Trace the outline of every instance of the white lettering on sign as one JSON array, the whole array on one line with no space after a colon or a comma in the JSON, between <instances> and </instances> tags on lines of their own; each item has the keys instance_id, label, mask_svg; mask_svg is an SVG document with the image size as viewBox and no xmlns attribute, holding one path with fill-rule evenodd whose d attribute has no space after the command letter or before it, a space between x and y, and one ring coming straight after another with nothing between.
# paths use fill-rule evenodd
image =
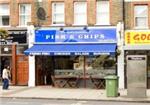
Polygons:
<instances>
[{"instance_id":1,"label":"white lettering on sign","mask_svg":"<svg viewBox=\"0 0 150 105\"><path fill-rule=\"evenodd\" d=\"M54 55L72 55L68 52L55 52Z\"/></svg>"},{"instance_id":2,"label":"white lettering on sign","mask_svg":"<svg viewBox=\"0 0 150 105\"><path fill-rule=\"evenodd\" d=\"M67 36L63 34L59 35L55 35L55 38L54 35L46 35L45 38L48 39L54 39L54 38L58 40L63 40L67 38L68 36L70 40L71 39L76 39L74 38L81 39L86 39L84 40L89 39L101 39L101 40L105 39L105 38L104 34L94 34L96 35L90 34L81 34L76 36L78 37L74 37L77 35L71 35Z\"/></svg>"},{"instance_id":3,"label":"white lettering on sign","mask_svg":"<svg viewBox=\"0 0 150 105\"><path fill-rule=\"evenodd\" d=\"M106 37L102 34L94 34L96 35L90 34L80 34L82 35L78 35L78 39L104 39Z\"/></svg>"},{"instance_id":4,"label":"white lettering on sign","mask_svg":"<svg viewBox=\"0 0 150 105\"><path fill-rule=\"evenodd\" d=\"M145 60L145 57L129 57L128 60L139 60L137 61L141 60Z\"/></svg>"},{"instance_id":5,"label":"white lettering on sign","mask_svg":"<svg viewBox=\"0 0 150 105\"><path fill-rule=\"evenodd\" d=\"M54 39L54 35L46 35L46 39Z\"/></svg>"},{"instance_id":6,"label":"white lettering on sign","mask_svg":"<svg viewBox=\"0 0 150 105\"><path fill-rule=\"evenodd\" d=\"M89 53L87 52L75 52L75 55L89 55Z\"/></svg>"},{"instance_id":7,"label":"white lettering on sign","mask_svg":"<svg viewBox=\"0 0 150 105\"><path fill-rule=\"evenodd\" d=\"M74 39L74 35L70 35L70 39Z\"/></svg>"},{"instance_id":8,"label":"white lettering on sign","mask_svg":"<svg viewBox=\"0 0 150 105\"><path fill-rule=\"evenodd\" d=\"M110 53L108 52L104 53L106 52L94 52L93 55L110 55Z\"/></svg>"}]
</instances>

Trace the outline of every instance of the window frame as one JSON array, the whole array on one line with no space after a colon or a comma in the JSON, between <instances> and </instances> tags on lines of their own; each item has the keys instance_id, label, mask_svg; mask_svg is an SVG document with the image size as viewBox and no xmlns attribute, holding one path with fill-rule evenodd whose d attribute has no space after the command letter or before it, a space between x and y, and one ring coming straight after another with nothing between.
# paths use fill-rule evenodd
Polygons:
<instances>
[{"instance_id":1,"label":"window frame","mask_svg":"<svg viewBox=\"0 0 150 105\"><path fill-rule=\"evenodd\" d=\"M110 9L110 1L108 0L103 1L97 0L96 3L96 25L110 25L110 12L111 12ZM98 9L98 2L108 2L108 9L109 11L108 12L105 11L101 12L103 11L99 12ZM108 22L102 23L98 22L98 15L99 15L103 14L104 12L106 14L107 12L108 17ZM100 14L98 14L98 13L99 13Z\"/></svg>"},{"instance_id":2,"label":"window frame","mask_svg":"<svg viewBox=\"0 0 150 105\"><path fill-rule=\"evenodd\" d=\"M148 6L150 5L146 4L134 4L133 9L133 13L134 17L133 15L134 27L133 25L134 29L148 29L149 27L149 7ZM137 18L141 18L146 18L147 24L148 25L144 27L142 26L137 26L136 23L137 25L136 21L137 19L136 20L137 16L135 14L135 7L137 6L146 6L147 8L147 17L145 17L143 16Z\"/></svg>"},{"instance_id":3,"label":"window frame","mask_svg":"<svg viewBox=\"0 0 150 105\"><path fill-rule=\"evenodd\" d=\"M52 2L52 26L64 26L65 25L65 3L64 2ZM55 11L54 6L55 4L61 4L62 5L63 4L63 7L64 7L63 9L63 12L61 12L59 13L59 12ZM59 22L57 24L56 19L54 19L54 15L60 15L60 14L63 15L63 22L62 23L61 22L60 23ZM57 6L55 7L56 8ZM55 20L55 21L54 21ZM55 22L55 23L54 23Z\"/></svg>"},{"instance_id":4,"label":"window frame","mask_svg":"<svg viewBox=\"0 0 150 105\"><path fill-rule=\"evenodd\" d=\"M73 16L74 14L73 18L74 22L73 20L73 25L87 25L88 24L88 20L87 16L88 16L87 12L88 4L87 6L87 1L77 1L73 3ZM86 23L85 24L75 23L75 13L76 15L75 10L75 3L85 3L86 7L86 10L84 14L86 18ZM79 13L78 12L78 14L79 14ZM83 14L83 13L82 12L82 14Z\"/></svg>"},{"instance_id":5,"label":"window frame","mask_svg":"<svg viewBox=\"0 0 150 105\"><path fill-rule=\"evenodd\" d=\"M32 8L31 10L32 6L30 3L20 3L19 6L19 27L26 27L27 25L27 24L26 22L23 26L21 23L21 16L25 16L26 17L24 18L29 17L30 21L27 22L31 22L32 20L31 21L31 16ZM21 5L29 5L30 7L30 13L26 14L27 13L21 13ZM24 21L26 21L25 19Z\"/></svg>"},{"instance_id":6,"label":"window frame","mask_svg":"<svg viewBox=\"0 0 150 105\"><path fill-rule=\"evenodd\" d=\"M8 7L8 14L0 14L0 17L4 16L8 16L9 18L9 23L8 21L9 24L7 25L0 24L0 27L9 27L10 25L10 19L11 19L10 16L10 4L6 3L2 4L0 4L1 5L7 5ZM2 23L3 23L3 22L2 21Z\"/></svg>"}]
</instances>

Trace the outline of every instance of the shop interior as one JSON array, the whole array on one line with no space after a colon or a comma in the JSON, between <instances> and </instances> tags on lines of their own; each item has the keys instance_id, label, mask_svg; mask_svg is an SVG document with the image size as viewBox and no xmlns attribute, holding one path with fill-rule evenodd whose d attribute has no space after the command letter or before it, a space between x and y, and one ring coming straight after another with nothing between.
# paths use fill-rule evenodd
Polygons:
<instances>
[{"instance_id":1,"label":"shop interior","mask_svg":"<svg viewBox=\"0 0 150 105\"><path fill-rule=\"evenodd\" d=\"M107 55L102 55L98 56L37 56L35 57L36 61L36 85L50 85L60 87L91 87L104 88L105 86L104 80L104 76L111 74L115 74L116 76L116 58L115 56ZM102 86L97 86L101 84L95 82L100 80L104 83L100 85ZM92 81L96 83L92 85ZM67 83L68 81L68 85Z\"/></svg>"}]
</instances>

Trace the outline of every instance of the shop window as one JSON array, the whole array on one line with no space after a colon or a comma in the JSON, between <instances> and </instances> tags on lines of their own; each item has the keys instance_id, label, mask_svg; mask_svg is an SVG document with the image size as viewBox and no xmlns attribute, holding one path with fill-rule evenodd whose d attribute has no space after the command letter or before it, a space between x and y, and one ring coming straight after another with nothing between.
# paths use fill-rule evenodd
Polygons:
<instances>
[{"instance_id":1,"label":"shop window","mask_svg":"<svg viewBox=\"0 0 150 105\"><path fill-rule=\"evenodd\" d=\"M64 18L65 17L64 14L64 3L62 2L58 2L56 3L52 3L52 23L53 25L58 24L60 25L65 23Z\"/></svg>"},{"instance_id":2,"label":"shop window","mask_svg":"<svg viewBox=\"0 0 150 105\"><path fill-rule=\"evenodd\" d=\"M112 57L107 55L100 55L102 56L92 57L88 57L86 61L86 64L91 66L87 66L91 69L102 70L111 69L115 69L115 63L116 65L115 61L116 63L115 58L116 57ZM88 68L87 69L88 71Z\"/></svg>"},{"instance_id":3,"label":"shop window","mask_svg":"<svg viewBox=\"0 0 150 105\"><path fill-rule=\"evenodd\" d=\"M109 16L110 12L109 1L108 0L106 1L98 1L100 0L97 1L96 10L96 24L101 25L109 25L110 23L110 14Z\"/></svg>"},{"instance_id":4,"label":"shop window","mask_svg":"<svg viewBox=\"0 0 150 105\"><path fill-rule=\"evenodd\" d=\"M87 3L85 2L74 2L74 25L86 25L87 23Z\"/></svg>"},{"instance_id":5,"label":"shop window","mask_svg":"<svg viewBox=\"0 0 150 105\"><path fill-rule=\"evenodd\" d=\"M9 31L9 34L11 38L11 41L14 42L21 44L26 44L27 42L27 31L25 30L20 30L22 31L17 30L15 31Z\"/></svg>"},{"instance_id":6,"label":"shop window","mask_svg":"<svg viewBox=\"0 0 150 105\"><path fill-rule=\"evenodd\" d=\"M12 54L12 46L10 45L2 45L1 47L0 45L1 49L1 54Z\"/></svg>"},{"instance_id":7,"label":"shop window","mask_svg":"<svg viewBox=\"0 0 150 105\"><path fill-rule=\"evenodd\" d=\"M10 12L9 5L7 4L0 4L0 26L9 26L10 22L9 24L10 20Z\"/></svg>"},{"instance_id":8,"label":"shop window","mask_svg":"<svg viewBox=\"0 0 150 105\"><path fill-rule=\"evenodd\" d=\"M64 70L66 70L67 76L69 72L68 70L70 70L71 74L78 75L78 74L82 76L85 75L96 75L98 73L106 74L106 75L110 73L111 74L112 72L112 74L116 73L116 62L115 57L110 56L106 55L100 55L102 56L90 57L77 56L75 57L55 57L55 68L56 72L59 71L57 72L61 72ZM63 72L63 76L65 73ZM62 73L58 73L56 74L60 74Z\"/></svg>"},{"instance_id":9,"label":"shop window","mask_svg":"<svg viewBox=\"0 0 150 105\"><path fill-rule=\"evenodd\" d=\"M102 88L106 87L105 86L105 81L104 77L107 75L113 74L116 75L116 62L115 57L113 57L106 55L103 55L99 56L76 56L37 56L36 59L36 77L39 79L35 82L37 82L37 84L47 84L52 80L52 82L55 86L62 87L83 87L83 84L85 88L88 84L89 82L89 87Z\"/></svg>"},{"instance_id":10,"label":"shop window","mask_svg":"<svg viewBox=\"0 0 150 105\"><path fill-rule=\"evenodd\" d=\"M19 9L20 7L19 14L19 25L22 26L27 26L27 23L30 22L31 22L31 4L20 4L20 5Z\"/></svg>"},{"instance_id":11,"label":"shop window","mask_svg":"<svg viewBox=\"0 0 150 105\"><path fill-rule=\"evenodd\" d=\"M136 28L148 28L148 6L146 5L135 5L134 8L134 19L135 25L134 23L135 27Z\"/></svg>"}]
</instances>

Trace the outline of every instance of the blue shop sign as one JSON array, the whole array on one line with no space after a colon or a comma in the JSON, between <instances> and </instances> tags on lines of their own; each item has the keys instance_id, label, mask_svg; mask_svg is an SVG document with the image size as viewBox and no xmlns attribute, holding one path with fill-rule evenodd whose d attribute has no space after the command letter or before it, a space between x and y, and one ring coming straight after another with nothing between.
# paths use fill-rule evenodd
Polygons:
<instances>
[{"instance_id":1,"label":"blue shop sign","mask_svg":"<svg viewBox=\"0 0 150 105\"><path fill-rule=\"evenodd\" d=\"M116 28L102 28L98 29L91 29L85 30L81 29L63 30L64 31L56 30L35 30L35 42L38 43L116 43Z\"/></svg>"}]
</instances>

